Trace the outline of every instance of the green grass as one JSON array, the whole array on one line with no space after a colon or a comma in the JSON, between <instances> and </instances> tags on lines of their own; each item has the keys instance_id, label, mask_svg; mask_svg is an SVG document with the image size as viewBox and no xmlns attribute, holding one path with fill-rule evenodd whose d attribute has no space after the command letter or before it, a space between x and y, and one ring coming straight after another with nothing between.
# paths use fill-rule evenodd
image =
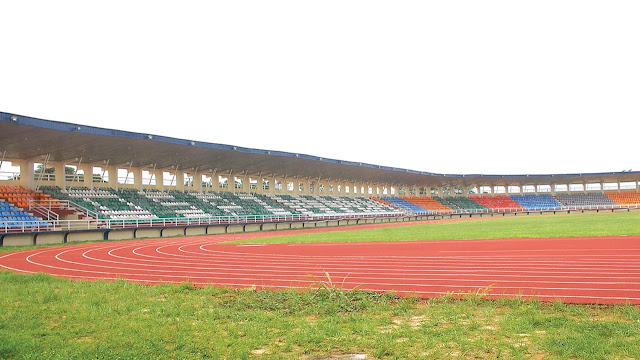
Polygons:
<instances>
[{"instance_id":1,"label":"green grass","mask_svg":"<svg viewBox=\"0 0 640 360\"><path fill-rule=\"evenodd\" d=\"M640 212L627 212L623 213L599 213L583 214L503 217L416 225L399 226L371 229L337 231L315 234L296 234L274 237L240 240L230 243L284 243L390 241L466 239L483 239L539 237L606 236L629 235L640 235Z\"/></svg>"},{"instance_id":2,"label":"green grass","mask_svg":"<svg viewBox=\"0 0 640 360\"><path fill-rule=\"evenodd\" d=\"M371 358L525 358L540 356L562 359L640 358L640 309L632 306L583 306L513 300L487 301L474 296L459 300L446 297L427 301L358 291L342 293L329 286L307 291L267 291L223 289L211 287L195 288L189 284L148 286L119 281L114 283L73 281L42 275L23 275L0 271L0 359L117 359L182 358L186 359L317 358L341 354L366 354Z\"/></svg>"}]
</instances>

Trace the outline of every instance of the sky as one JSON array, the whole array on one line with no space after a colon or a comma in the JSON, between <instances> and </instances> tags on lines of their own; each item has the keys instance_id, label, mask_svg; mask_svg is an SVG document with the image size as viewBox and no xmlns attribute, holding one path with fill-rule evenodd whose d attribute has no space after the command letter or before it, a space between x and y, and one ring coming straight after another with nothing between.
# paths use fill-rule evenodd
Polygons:
<instances>
[{"instance_id":1,"label":"sky","mask_svg":"<svg viewBox=\"0 0 640 360\"><path fill-rule=\"evenodd\" d=\"M224 144L283 151L439 173L530 174L640 170L638 147L640 109L640 1L375 1L295 1L112 1L103 3L83 1L9 1L0 3L0 46L0 111L54 120Z\"/></svg>"}]
</instances>

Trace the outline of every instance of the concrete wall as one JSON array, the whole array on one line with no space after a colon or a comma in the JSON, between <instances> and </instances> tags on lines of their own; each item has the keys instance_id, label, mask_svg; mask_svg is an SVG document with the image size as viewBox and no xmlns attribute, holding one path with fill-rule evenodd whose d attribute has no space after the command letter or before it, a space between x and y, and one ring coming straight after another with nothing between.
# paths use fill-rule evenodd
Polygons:
<instances>
[{"instance_id":1,"label":"concrete wall","mask_svg":"<svg viewBox=\"0 0 640 360\"><path fill-rule=\"evenodd\" d=\"M36 245L62 244L64 241L65 233L46 233L44 234L38 234L36 238Z\"/></svg>"},{"instance_id":2,"label":"concrete wall","mask_svg":"<svg viewBox=\"0 0 640 360\"><path fill-rule=\"evenodd\" d=\"M33 235L23 234L17 234L15 235L8 235L4 237L3 242L3 246L24 246L33 245Z\"/></svg>"},{"instance_id":3,"label":"concrete wall","mask_svg":"<svg viewBox=\"0 0 640 360\"><path fill-rule=\"evenodd\" d=\"M136 232L136 238L144 238L151 237L155 238L161 236L161 229L157 228L152 228L148 229L138 229Z\"/></svg>"},{"instance_id":4,"label":"concrete wall","mask_svg":"<svg viewBox=\"0 0 640 360\"><path fill-rule=\"evenodd\" d=\"M244 232L244 226L242 225L228 225L226 229L226 232L229 233L237 233Z\"/></svg>"},{"instance_id":5,"label":"concrete wall","mask_svg":"<svg viewBox=\"0 0 640 360\"><path fill-rule=\"evenodd\" d=\"M179 236L184 235L185 229L184 227L178 227L176 228L166 228L162 230L162 237L164 237Z\"/></svg>"},{"instance_id":6,"label":"concrete wall","mask_svg":"<svg viewBox=\"0 0 640 360\"><path fill-rule=\"evenodd\" d=\"M192 236L203 235L207 234L207 227L205 226L198 226L196 227L187 227L185 230L187 236Z\"/></svg>"},{"instance_id":7,"label":"concrete wall","mask_svg":"<svg viewBox=\"0 0 640 360\"><path fill-rule=\"evenodd\" d=\"M272 230L276 230L277 227L275 223L264 223L262 226L262 230L265 231Z\"/></svg>"},{"instance_id":8,"label":"concrete wall","mask_svg":"<svg viewBox=\"0 0 640 360\"><path fill-rule=\"evenodd\" d=\"M133 239L134 237L134 230L130 230L126 229L128 230L114 230L109 232L107 236L108 236L108 240L118 240Z\"/></svg>"},{"instance_id":9,"label":"concrete wall","mask_svg":"<svg viewBox=\"0 0 640 360\"><path fill-rule=\"evenodd\" d=\"M276 229L281 230L286 229L290 229L291 227L291 223L277 223L276 225Z\"/></svg>"},{"instance_id":10,"label":"concrete wall","mask_svg":"<svg viewBox=\"0 0 640 360\"><path fill-rule=\"evenodd\" d=\"M226 232L226 226L224 225L216 225L212 226L208 226L206 232L208 234L222 234Z\"/></svg>"},{"instance_id":11,"label":"concrete wall","mask_svg":"<svg viewBox=\"0 0 640 360\"><path fill-rule=\"evenodd\" d=\"M104 232L100 231L95 231L93 232L72 232L67 235L67 242L96 241L100 241L104 240Z\"/></svg>"}]
</instances>

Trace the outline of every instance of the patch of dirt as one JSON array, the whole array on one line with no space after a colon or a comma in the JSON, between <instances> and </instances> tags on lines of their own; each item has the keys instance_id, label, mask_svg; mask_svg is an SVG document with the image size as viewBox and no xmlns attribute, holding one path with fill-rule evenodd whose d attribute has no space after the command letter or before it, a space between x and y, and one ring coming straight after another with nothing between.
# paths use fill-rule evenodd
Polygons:
<instances>
[{"instance_id":1,"label":"patch of dirt","mask_svg":"<svg viewBox=\"0 0 640 360\"><path fill-rule=\"evenodd\" d=\"M361 360L368 359L368 355L366 354L343 354L341 355L332 355L325 357L315 357L310 359L315 360L333 360L337 359L348 360Z\"/></svg>"},{"instance_id":2,"label":"patch of dirt","mask_svg":"<svg viewBox=\"0 0 640 360\"><path fill-rule=\"evenodd\" d=\"M262 348L260 349L256 349L251 351L252 354L256 355L260 355L260 356L268 352L266 348Z\"/></svg>"}]
</instances>

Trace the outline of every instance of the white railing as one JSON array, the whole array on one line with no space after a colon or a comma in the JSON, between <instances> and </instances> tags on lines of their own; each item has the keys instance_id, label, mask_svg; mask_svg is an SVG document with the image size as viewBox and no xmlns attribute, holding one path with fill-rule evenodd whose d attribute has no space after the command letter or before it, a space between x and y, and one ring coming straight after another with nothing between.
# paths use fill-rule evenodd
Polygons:
<instances>
[{"instance_id":1,"label":"white railing","mask_svg":"<svg viewBox=\"0 0 640 360\"><path fill-rule=\"evenodd\" d=\"M4 171L0 171L0 180L4 181L9 180L20 180L20 173L18 172Z\"/></svg>"},{"instance_id":2,"label":"white railing","mask_svg":"<svg viewBox=\"0 0 640 360\"><path fill-rule=\"evenodd\" d=\"M41 181L55 181L55 174L53 173L39 173L39 172L34 175L36 180L41 179L43 180Z\"/></svg>"},{"instance_id":3,"label":"white railing","mask_svg":"<svg viewBox=\"0 0 640 360\"><path fill-rule=\"evenodd\" d=\"M66 200L29 200L29 209L31 209L33 204L43 208L57 215L56 210L66 210L77 211L82 213L87 217L98 218L98 214L94 211L90 210L85 207L78 204L74 202Z\"/></svg>"},{"instance_id":4,"label":"white railing","mask_svg":"<svg viewBox=\"0 0 640 360\"><path fill-rule=\"evenodd\" d=\"M29 200L28 207L28 211L44 219L53 220L59 220L59 214L53 211L51 205L47 206L42 206L47 204L51 200Z\"/></svg>"},{"instance_id":5,"label":"white railing","mask_svg":"<svg viewBox=\"0 0 640 360\"><path fill-rule=\"evenodd\" d=\"M629 205L602 205L580 206L565 206L528 209L521 207L511 207L488 209L469 209L447 210L437 210L426 213L421 212L413 214L420 215L450 215L473 214L509 213L545 212L562 211L605 210L628 209L636 209L640 208L640 204L631 204Z\"/></svg>"},{"instance_id":6,"label":"white railing","mask_svg":"<svg viewBox=\"0 0 640 360\"><path fill-rule=\"evenodd\" d=\"M35 225L33 221L8 221L4 223L0 220L0 233L15 232L69 231L74 230L111 229L160 227L197 226L262 223L269 222L305 222L352 219L367 219L401 217L406 215L401 213L379 213L377 214L353 214L308 216L304 215L262 215L209 217L197 218L169 218L143 219L137 218L115 219L62 220L42 221Z\"/></svg>"}]
</instances>

